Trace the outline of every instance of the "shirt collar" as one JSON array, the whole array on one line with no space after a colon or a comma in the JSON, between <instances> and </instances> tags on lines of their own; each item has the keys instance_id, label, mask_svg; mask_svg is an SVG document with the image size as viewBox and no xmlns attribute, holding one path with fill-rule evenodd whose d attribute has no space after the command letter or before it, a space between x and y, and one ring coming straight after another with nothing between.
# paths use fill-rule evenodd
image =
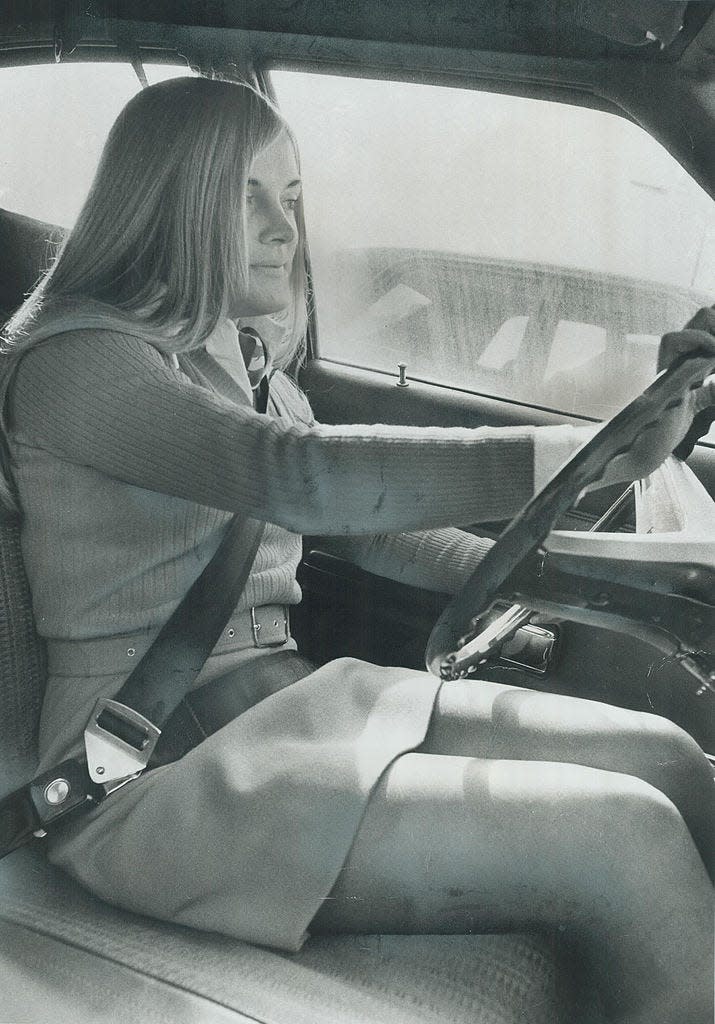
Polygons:
<instances>
[{"instance_id":1,"label":"shirt collar","mask_svg":"<svg viewBox=\"0 0 715 1024\"><path fill-rule=\"evenodd\" d=\"M252 399L253 393L259 386L261 381L270 371L270 360L267 350L256 329L246 327L239 330L234 322L227 318L222 318L205 341L206 351L215 359L241 388L248 397Z\"/></svg>"}]
</instances>

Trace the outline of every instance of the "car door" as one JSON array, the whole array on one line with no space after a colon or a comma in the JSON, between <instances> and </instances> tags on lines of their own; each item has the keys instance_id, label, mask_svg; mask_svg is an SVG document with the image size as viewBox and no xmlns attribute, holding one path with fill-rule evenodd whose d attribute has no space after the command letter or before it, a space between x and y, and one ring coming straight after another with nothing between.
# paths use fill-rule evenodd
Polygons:
<instances>
[{"instance_id":1,"label":"car door","mask_svg":"<svg viewBox=\"0 0 715 1024\"><path fill-rule=\"evenodd\" d=\"M662 147L637 126L615 114L531 98L432 85L281 70L269 73L268 83L296 133L301 150L313 286L311 348L301 379L319 421L478 426L593 422L610 417L654 378L660 335L682 326L698 307L714 300L708 291L715 267L715 222L711 199ZM329 556L312 540L303 568L305 645L319 661L340 649L379 661L420 665L426 636L446 597L381 581ZM652 676L653 651L638 647L634 674L634 641L568 623L562 630L562 669L541 680L521 671L518 680L640 705L647 675ZM561 525L587 530L615 495L604 491L591 495ZM715 495L715 434L711 433L690 461ZM657 690L662 710L672 710L673 680L669 673ZM475 524L474 531L496 536L504 523ZM497 677L515 681L512 667L496 669Z\"/></svg>"}]
</instances>

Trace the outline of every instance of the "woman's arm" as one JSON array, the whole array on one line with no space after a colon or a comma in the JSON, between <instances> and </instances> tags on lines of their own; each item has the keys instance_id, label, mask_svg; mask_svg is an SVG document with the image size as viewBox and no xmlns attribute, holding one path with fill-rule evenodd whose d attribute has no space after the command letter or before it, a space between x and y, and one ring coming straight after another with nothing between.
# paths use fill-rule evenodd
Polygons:
<instances>
[{"instance_id":1,"label":"woman's arm","mask_svg":"<svg viewBox=\"0 0 715 1024\"><path fill-rule=\"evenodd\" d=\"M14 441L40 447L70 462L84 464L126 482L204 504L265 519L295 532L319 535L378 534L511 517L533 493L535 435L541 452L549 449L549 428L462 429L361 426L290 425L258 414L194 384L145 341L107 331L80 331L61 335L28 351L20 361L9 400L9 423Z\"/></svg>"},{"instance_id":2,"label":"woman's arm","mask_svg":"<svg viewBox=\"0 0 715 1024\"><path fill-rule=\"evenodd\" d=\"M321 539L320 548L331 554L347 559L365 570L411 586L447 594L454 594L462 587L494 542L487 538L479 537L458 529L445 528L425 531L362 537L331 537Z\"/></svg>"}]
</instances>

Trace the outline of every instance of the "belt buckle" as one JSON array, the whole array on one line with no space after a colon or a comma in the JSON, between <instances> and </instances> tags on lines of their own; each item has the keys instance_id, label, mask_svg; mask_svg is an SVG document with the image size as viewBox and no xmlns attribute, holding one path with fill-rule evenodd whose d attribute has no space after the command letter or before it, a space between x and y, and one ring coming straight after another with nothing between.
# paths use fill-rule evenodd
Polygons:
<instances>
[{"instance_id":1,"label":"belt buckle","mask_svg":"<svg viewBox=\"0 0 715 1024\"><path fill-rule=\"evenodd\" d=\"M280 606L280 619L273 615L273 621L259 621L256 614L257 608L253 605L250 610L251 626L255 648L266 648L283 646L290 638L288 610L286 606Z\"/></svg>"},{"instance_id":2,"label":"belt buckle","mask_svg":"<svg viewBox=\"0 0 715 1024\"><path fill-rule=\"evenodd\" d=\"M100 698L97 702L84 732L84 737L88 771L92 781L105 786L107 792L140 774L145 769L162 731L137 711L109 698ZM111 730L112 718L120 728L124 727L124 737ZM105 722L100 724L101 715L105 715Z\"/></svg>"}]
</instances>

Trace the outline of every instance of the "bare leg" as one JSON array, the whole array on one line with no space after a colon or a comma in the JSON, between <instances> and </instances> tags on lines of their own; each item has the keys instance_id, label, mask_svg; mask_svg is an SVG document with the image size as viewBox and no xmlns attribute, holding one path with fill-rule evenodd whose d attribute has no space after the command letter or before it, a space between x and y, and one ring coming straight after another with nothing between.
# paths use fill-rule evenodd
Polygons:
<instances>
[{"instance_id":1,"label":"bare leg","mask_svg":"<svg viewBox=\"0 0 715 1024\"><path fill-rule=\"evenodd\" d=\"M310 931L447 933L557 926L590 961L614 1019L624 1024L710 1024L712 1010L710 977L711 937L708 878L687 829L673 804L661 792L631 776L574 765L520 761L500 762L414 753L403 756L389 768L371 799L362 824L338 882L314 920Z\"/></svg>"},{"instance_id":2,"label":"bare leg","mask_svg":"<svg viewBox=\"0 0 715 1024\"><path fill-rule=\"evenodd\" d=\"M492 682L461 680L442 686L422 752L489 758L569 762L634 775L661 790L675 805L687 824L712 878L715 869L714 784L711 765L695 741L679 727L659 716L622 709L594 701L528 690Z\"/></svg>"}]
</instances>

